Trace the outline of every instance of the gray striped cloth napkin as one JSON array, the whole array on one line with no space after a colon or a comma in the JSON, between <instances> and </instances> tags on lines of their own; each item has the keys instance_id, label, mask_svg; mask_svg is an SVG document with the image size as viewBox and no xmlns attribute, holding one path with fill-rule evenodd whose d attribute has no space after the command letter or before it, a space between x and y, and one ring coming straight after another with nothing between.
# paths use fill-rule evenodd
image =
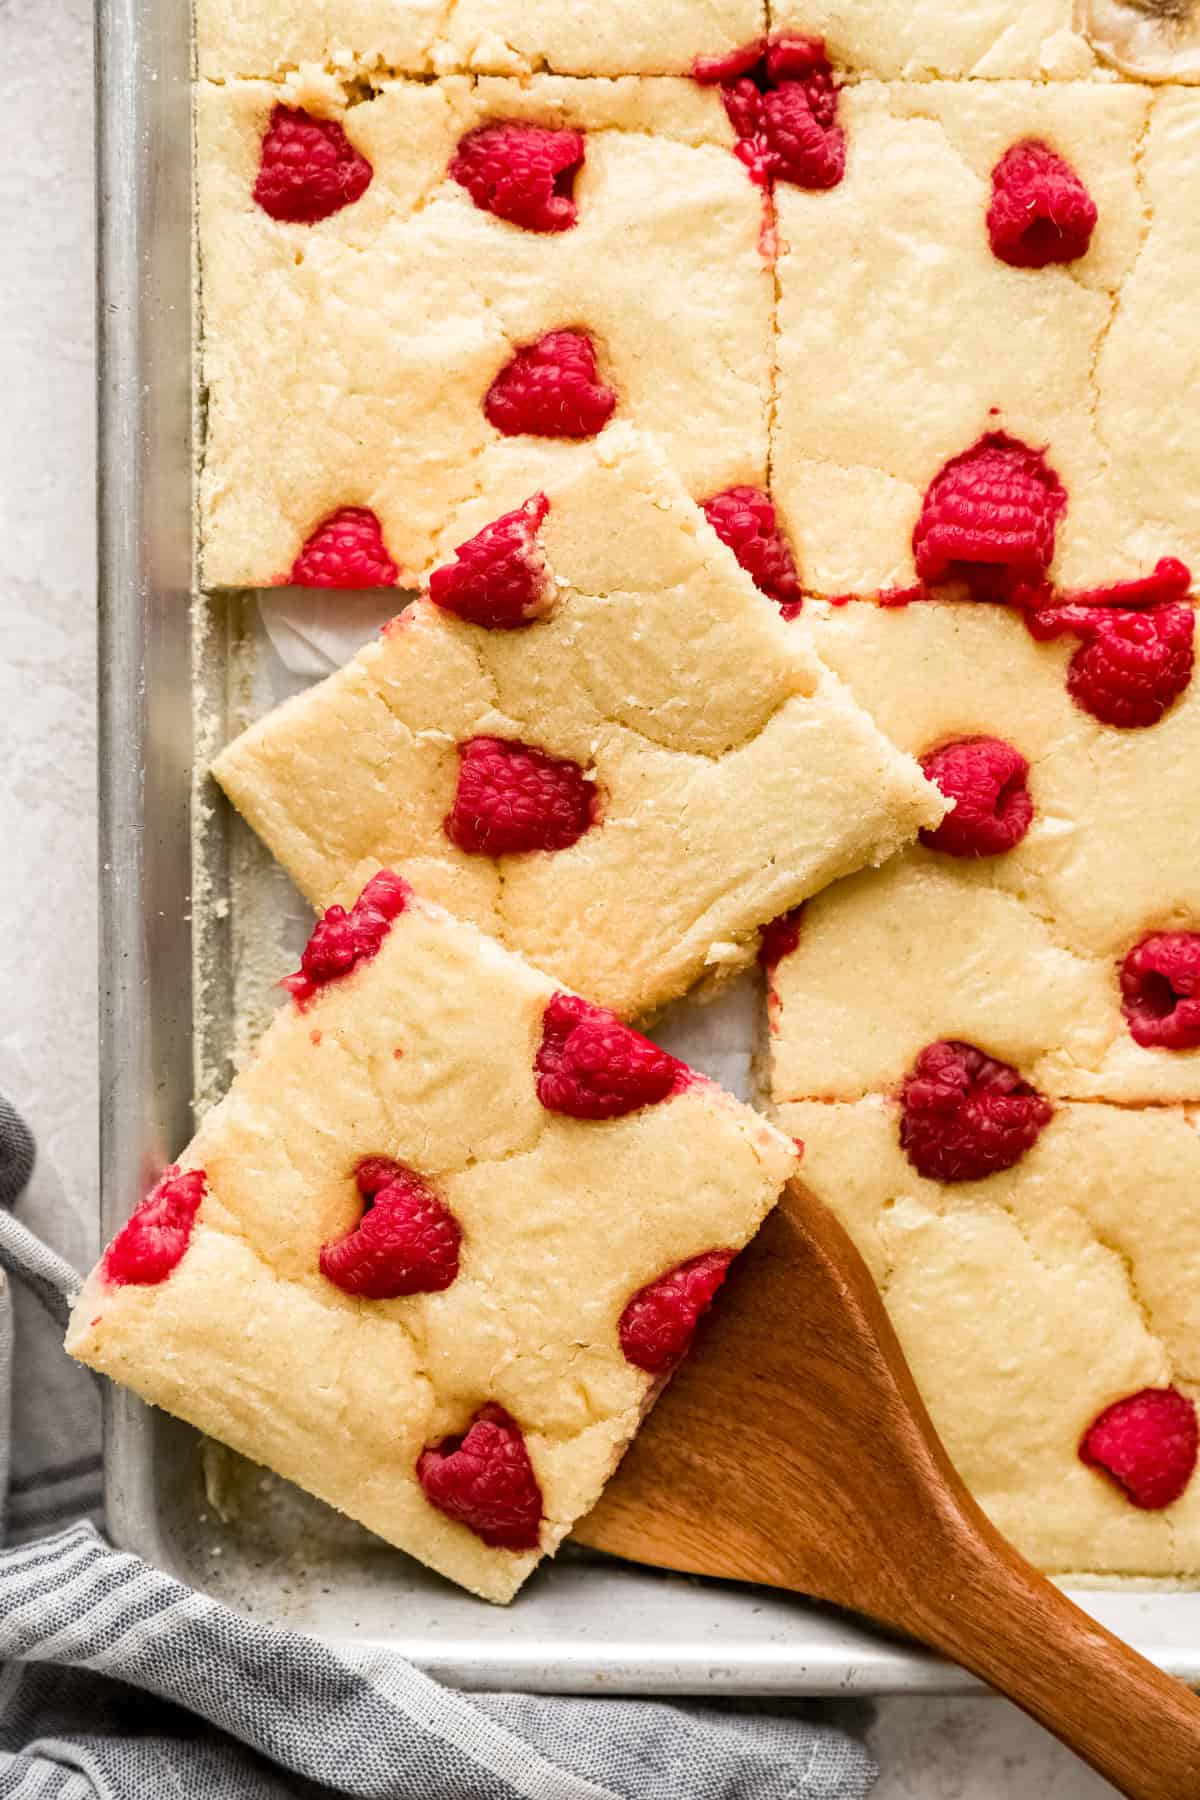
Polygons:
<instances>
[{"instance_id":1,"label":"gray striped cloth napkin","mask_svg":"<svg viewBox=\"0 0 1200 1800\"><path fill-rule=\"evenodd\" d=\"M0 1501L7 1493L14 1530L0 1554L0 1800L283 1800L332 1794L375 1800L863 1800L876 1773L861 1744L798 1707L767 1712L647 1701L455 1693L385 1650L358 1653L254 1622L107 1544L85 1514L97 1505L99 1460L94 1396L82 1371L65 1372L59 1330L77 1275L43 1238L62 1243L71 1233L52 1205L28 1209L55 1184L28 1186L35 1162L33 1139L12 1106L0 1099ZM47 1536L30 1533L69 1516L75 1520ZM32 1294L46 1311L41 1320L25 1304ZM17 1278L18 1293L8 1290L3 1271Z\"/></svg>"}]
</instances>

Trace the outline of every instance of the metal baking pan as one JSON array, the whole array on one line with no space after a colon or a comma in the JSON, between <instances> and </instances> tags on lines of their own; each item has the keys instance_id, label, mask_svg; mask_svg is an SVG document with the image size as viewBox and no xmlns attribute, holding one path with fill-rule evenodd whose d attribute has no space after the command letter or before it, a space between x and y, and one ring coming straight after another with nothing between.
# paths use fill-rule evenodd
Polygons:
<instances>
[{"instance_id":1,"label":"metal baking pan","mask_svg":"<svg viewBox=\"0 0 1200 1800\"><path fill-rule=\"evenodd\" d=\"M229 1062L234 1015L251 1018L258 1000L236 989L259 982L243 913L274 910L281 946L302 919L285 882L203 787L195 745L224 735L231 707L253 706L261 648L252 597L199 597L194 590L191 129L191 41L183 0L98 0L101 417L100 498L102 941L102 1224L112 1233L153 1176L190 1135L195 1087L218 1087ZM258 1615L363 1646L387 1644L455 1683L562 1691L797 1693L961 1691L972 1684L958 1670L832 1610L760 1590L668 1577L566 1552L506 1611L465 1595L282 1483L201 1441L187 1428L114 1388L107 1396L106 1480L110 1526L117 1541L189 1582ZM1125 1588L1079 1596L1089 1610L1169 1671L1200 1681L1200 1593Z\"/></svg>"}]
</instances>

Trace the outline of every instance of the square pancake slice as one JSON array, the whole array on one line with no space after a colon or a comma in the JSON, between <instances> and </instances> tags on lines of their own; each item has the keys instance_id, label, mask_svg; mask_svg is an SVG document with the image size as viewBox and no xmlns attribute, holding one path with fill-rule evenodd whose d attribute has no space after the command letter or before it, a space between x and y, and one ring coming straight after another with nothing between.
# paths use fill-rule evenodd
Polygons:
<instances>
[{"instance_id":1,"label":"square pancake slice","mask_svg":"<svg viewBox=\"0 0 1200 1800\"><path fill-rule=\"evenodd\" d=\"M846 177L827 193L780 182L775 195L780 241L776 412L772 438L773 494L799 552L808 590L830 597L907 587L915 578L913 537L927 496L947 467L996 438L1022 446L1058 486L1049 577L1068 591L1147 574L1166 555L1200 566L1200 444L1188 402L1197 371L1190 317L1198 264L1190 195L1200 144L1200 92L1119 82L950 81L885 83L865 80L842 90L839 113L847 136ZM1079 235L1057 235L1053 217L1071 210ZM1032 221L1029 245L1003 234L1026 216Z\"/></svg>"},{"instance_id":2,"label":"square pancake slice","mask_svg":"<svg viewBox=\"0 0 1200 1800\"><path fill-rule=\"evenodd\" d=\"M1025 807L1011 842L983 854L963 854L946 832L912 846L882 869L854 875L806 905L772 974L771 1050L775 1099L848 1098L895 1090L928 1042L967 1041L1017 1068L1049 1095L1137 1104L1200 1101L1200 1044L1176 1022L1141 1017L1173 995L1153 978L1200 963L1200 877L1193 820L1200 741L1200 685L1193 676L1156 724L1120 729L1078 706L1067 689L1076 641L1035 642L1017 609L980 603L933 601L901 607L807 605L817 649L891 738L918 758L1000 758L996 807ZM1181 973L1178 1000L1189 1011L1189 977ZM965 788L954 811L974 804Z\"/></svg>"},{"instance_id":3,"label":"square pancake slice","mask_svg":"<svg viewBox=\"0 0 1200 1800\"><path fill-rule=\"evenodd\" d=\"M774 288L759 246L763 201L738 160L719 92L686 79L450 78L431 82L386 80L364 100L334 78L306 68L282 82L201 83L196 93L205 437L200 499L203 581L207 587L259 587L287 581L312 534L343 507L372 512L398 582L413 586L434 561L439 530L454 509L518 472L528 493L578 457L610 417L654 432L696 499L765 479Z\"/></svg>"},{"instance_id":4,"label":"square pancake slice","mask_svg":"<svg viewBox=\"0 0 1200 1800\"><path fill-rule=\"evenodd\" d=\"M307 1490L477 1594L505 1602L595 1500L737 1252L754 1233L798 1159L792 1142L709 1081L382 872L345 916L330 911L315 931L285 1004L227 1095L123 1228L86 1284L69 1327L68 1348L79 1359Z\"/></svg>"},{"instance_id":5,"label":"square pancake slice","mask_svg":"<svg viewBox=\"0 0 1200 1800\"><path fill-rule=\"evenodd\" d=\"M1200 1573L1200 1480L1196 1476L1196 1397L1200 1392L1200 1139L1191 1111L1058 1102L1035 1141L1012 1166L981 1179L949 1183L921 1176L901 1146L901 1104L878 1094L852 1103L803 1102L778 1108L778 1122L805 1142L803 1181L841 1217L871 1267L931 1415L960 1473L994 1522L1022 1553L1051 1574L1093 1580L1117 1577L1196 1580Z\"/></svg>"},{"instance_id":6,"label":"square pancake slice","mask_svg":"<svg viewBox=\"0 0 1200 1800\"><path fill-rule=\"evenodd\" d=\"M445 0L310 0L302 7L281 5L280 0L196 0L199 70L205 78L280 77L301 64L317 64L347 76L465 72L526 76L541 71L575 76L680 75L689 73L697 56L726 54L764 35L767 25L765 0L655 0L653 7L636 0L460 0L448 8Z\"/></svg>"},{"instance_id":7,"label":"square pancake slice","mask_svg":"<svg viewBox=\"0 0 1200 1800\"><path fill-rule=\"evenodd\" d=\"M213 774L315 907L351 898L375 868L395 866L418 888L561 979L628 1018L650 1013L707 976L727 973L754 959L758 928L842 875L885 859L942 816L947 804L908 756L896 750L813 652L803 617L788 618L756 588L652 447L628 430L611 429L584 461L531 495L523 473L462 512L448 539L465 540L422 596L340 671L259 720L220 753ZM496 608L525 595L507 629Z\"/></svg>"}]
</instances>

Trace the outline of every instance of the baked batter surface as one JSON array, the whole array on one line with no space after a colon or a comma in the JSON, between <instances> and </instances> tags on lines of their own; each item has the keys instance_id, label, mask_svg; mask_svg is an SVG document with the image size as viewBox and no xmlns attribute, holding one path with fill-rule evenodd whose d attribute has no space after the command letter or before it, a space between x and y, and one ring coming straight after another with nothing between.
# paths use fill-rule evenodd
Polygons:
<instances>
[{"instance_id":1,"label":"baked batter surface","mask_svg":"<svg viewBox=\"0 0 1200 1800\"><path fill-rule=\"evenodd\" d=\"M515 631L483 629L422 598L341 671L256 723L216 759L215 777L316 906L347 898L381 864L398 868L419 888L562 979L630 1018L664 1005L706 974L726 973L754 958L758 927L846 872L883 860L940 817L946 802L875 727L813 652L804 618L788 619L754 587L656 453L629 431L611 427L594 451L544 484L549 506L537 538L556 597L551 614ZM458 848L442 824L454 800L462 745L481 736L529 743L590 773L600 792L599 819L567 848L494 856ZM460 512L444 538L457 542L530 497L526 471L509 470L506 487Z\"/></svg>"},{"instance_id":2,"label":"baked batter surface","mask_svg":"<svg viewBox=\"0 0 1200 1800\"><path fill-rule=\"evenodd\" d=\"M797 1160L789 1140L703 1079L617 1118L571 1118L542 1104L535 1064L555 983L447 914L412 897L374 955L300 1004L288 1000L251 1060L180 1159L183 1170L203 1170L207 1188L182 1257L163 1279L112 1281L103 1262L86 1284L68 1332L68 1348L83 1361L310 1491L463 1585L504 1602L595 1500L659 1384L622 1352L619 1324L631 1297L666 1271L713 1249L737 1250L752 1236ZM443 1290L376 1299L345 1292L321 1270L321 1249L358 1225L365 1204L354 1179L363 1158L391 1158L427 1181L462 1233L457 1277ZM466 1431L483 1406L501 1406L518 1425L543 1499L536 1548L497 1548L429 1503L415 1472L423 1449Z\"/></svg>"}]
</instances>

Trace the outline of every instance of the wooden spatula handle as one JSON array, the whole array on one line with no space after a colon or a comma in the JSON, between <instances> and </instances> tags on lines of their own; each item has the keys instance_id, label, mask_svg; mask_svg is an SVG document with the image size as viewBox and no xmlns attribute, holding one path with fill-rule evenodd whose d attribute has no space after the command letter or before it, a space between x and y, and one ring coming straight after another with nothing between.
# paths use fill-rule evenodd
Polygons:
<instances>
[{"instance_id":1,"label":"wooden spatula handle","mask_svg":"<svg viewBox=\"0 0 1200 1800\"><path fill-rule=\"evenodd\" d=\"M944 1556L936 1564L916 1620L909 1614L908 1628L1010 1697L1078 1753L1131 1800L1197 1800L1200 1795L1200 1700L1183 1684L1160 1670L1092 1619L1029 1566L980 1514L967 1520L958 1509L942 1522Z\"/></svg>"}]
</instances>

